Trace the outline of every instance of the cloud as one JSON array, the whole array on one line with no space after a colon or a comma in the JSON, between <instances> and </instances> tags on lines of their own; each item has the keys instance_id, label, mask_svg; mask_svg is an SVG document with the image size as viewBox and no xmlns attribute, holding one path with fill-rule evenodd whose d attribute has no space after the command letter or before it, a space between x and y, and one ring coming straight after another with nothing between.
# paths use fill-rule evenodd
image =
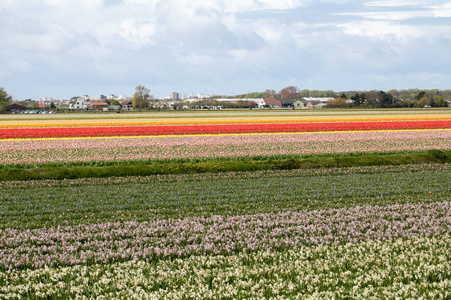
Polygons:
<instances>
[{"instance_id":1,"label":"cloud","mask_svg":"<svg viewBox=\"0 0 451 300\"><path fill-rule=\"evenodd\" d=\"M392 39L398 41L405 39L412 38L417 38L425 34L418 30L418 28L414 26L394 24L389 22L379 21L358 21L356 22L352 22L339 25L343 30L346 34L350 35L361 36L365 36L373 38L377 38Z\"/></svg>"},{"instance_id":2,"label":"cloud","mask_svg":"<svg viewBox=\"0 0 451 300\"><path fill-rule=\"evenodd\" d=\"M373 1L367 2L364 4L365 6L382 7L396 7L415 6L419 6L419 5L423 6L427 4L427 2L425 1L420 1L400 0L393 1L389 0L386 0L382 1Z\"/></svg>"},{"instance_id":3,"label":"cloud","mask_svg":"<svg viewBox=\"0 0 451 300\"><path fill-rule=\"evenodd\" d=\"M156 30L156 26L151 23L144 23L146 22L139 23L133 19L126 19L121 22L120 27L119 35L128 43L142 45L150 44L154 41L151 39L155 36Z\"/></svg>"},{"instance_id":4,"label":"cloud","mask_svg":"<svg viewBox=\"0 0 451 300\"><path fill-rule=\"evenodd\" d=\"M438 17L451 18L451 3L444 3L446 4L431 6L434 16Z\"/></svg>"},{"instance_id":5,"label":"cloud","mask_svg":"<svg viewBox=\"0 0 451 300\"><path fill-rule=\"evenodd\" d=\"M426 1L369 1L345 0L341 1L279 0L77 0L70 1L58 0L3 0L0 11L0 33L3 39L0 45L0 64L7 66L0 73L3 82L11 87L16 96L45 92L47 96L68 97L78 94L131 94L136 84L147 84L157 96L163 96L174 90L189 92L205 92L230 94L269 88L280 89L287 85L297 85L303 88L339 88L349 82L356 89L370 89L371 79L378 78L378 84L383 85L383 74L417 74L427 74L432 65L445 79L450 65L447 59L450 48L451 27L448 19L451 15L451 4L436 0ZM68 94L54 95L51 88ZM433 77L412 77L433 81ZM393 88L391 79L386 79L386 84ZM24 84L30 87L28 93L23 90ZM102 90L116 87L124 90Z\"/></svg>"}]
</instances>

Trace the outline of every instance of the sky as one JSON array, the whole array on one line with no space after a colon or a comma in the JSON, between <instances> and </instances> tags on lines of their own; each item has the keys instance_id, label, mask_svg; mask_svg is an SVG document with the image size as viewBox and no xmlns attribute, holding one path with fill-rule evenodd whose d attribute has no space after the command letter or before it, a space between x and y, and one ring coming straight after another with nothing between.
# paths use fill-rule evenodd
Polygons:
<instances>
[{"instance_id":1,"label":"sky","mask_svg":"<svg viewBox=\"0 0 451 300\"><path fill-rule=\"evenodd\" d=\"M278 91L287 86L296 86L301 89L345 91L352 90L383 90L412 88L427 89L451 89L451 1L418 1L288 0L19 0L0 0L0 86L16 99L51 97L59 99L68 99L74 96L109 94L132 96L137 85L145 85L156 98L168 96L173 91L197 94L235 95L272 89Z\"/></svg>"}]
</instances>

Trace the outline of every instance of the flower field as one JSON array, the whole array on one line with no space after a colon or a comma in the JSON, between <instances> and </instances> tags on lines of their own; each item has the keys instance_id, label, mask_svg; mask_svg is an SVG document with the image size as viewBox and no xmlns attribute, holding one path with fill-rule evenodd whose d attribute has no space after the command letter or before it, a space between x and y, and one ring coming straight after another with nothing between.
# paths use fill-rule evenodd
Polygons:
<instances>
[{"instance_id":1,"label":"flower field","mask_svg":"<svg viewBox=\"0 0 451 300\"><path fill-rule=\"evenodd\" d=\"M77 127L41 128L28 128L0 129L0 139L32 138L75 137L127 136L172 135L222 134L250 133L301 132L347 131L372 130L392 130L415 129L443 129L451 127L451 120L441 120L439 121L404 121L382 122L338 122L304 123L262 124L243 124L221 125L186 125L152 126L121 126L99 127Z\"/></svg>"},{"instance_id":2,"label":"flower field","mask_svg":"<svg viewBox=\"0 0 451 300\"><path fill-rule=\"evenodd\" d=\"M251 117L231 119L183 119L130 121L113 119L99 122L64 119L45 122L0 122L0 172L43 171L49 166L68 167L107 163L122 166L172 164L176 167L184 161L247 161L304 157L334 157L420 153L433 150L441 160L431 164L372 165L349 167L190 174L164 174L151 176L82 178L55 180L0 181L0 299L383 299L451 299L451 164L445 161L451 147L451 119L441 113L436 116L375 115L370 118L327 115L294 118L274 113L274 118Z\"/></svg>"},{"instance_id":3,"label":"flower field","mask_svg":"<svg viewBox=\"0 0 451 300\"><path fill-rule=\"evenodd\" d=\"M26 164L36 165L50 163L74 163L98 161L126 161L130 160L139 161L208 158L221 158L262 156L307 155L320 154L391 151L409 151L435 149L444 149L448 147L451 139L451 130L438 130L418 131L388 131L330 132L282 134L207 135L171 136L105 138L99 139L52 139L30 140L8 140L0 143L0 163L5 165Z\"/></svg>"}]
</instances>

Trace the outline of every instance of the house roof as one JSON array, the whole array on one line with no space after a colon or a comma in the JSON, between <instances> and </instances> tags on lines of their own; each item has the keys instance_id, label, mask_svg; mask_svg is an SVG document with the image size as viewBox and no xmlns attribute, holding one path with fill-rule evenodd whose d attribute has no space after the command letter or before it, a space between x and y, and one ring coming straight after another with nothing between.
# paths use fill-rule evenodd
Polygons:
<instances>
[{"instance_id":1,"label":"house roof","mask_svg":"<svg viewBox=\"0 0 451 300\"><path fill-rule=\"evenodd\" d=\"M27 107L24 106L16 103L14 103L10 105L5 108L9 111L10 110L25 110Z\"/></svg>"},{"instance_id":2,"label":"house roof","mask_svg":"<svg viewBox=\"0 0 451 300\"><path fill-rule=\"evenodd\" d=\"M302 104L306 104L309 102L307 101L302 99L298 99L297 101L296 99L294 103L299 102L304 103Z\"/></svg>"},{"instance_id":3,"label":"house roof","mask_svg":"<svg viewBox=\"0 0 451 300\"><path fill-rule=\"evenodd\" d=\"M77 103L79 101L86 102L85 99L84 99L81 97L72 97L69 102L69 104L73 104L72 105Z\"/></svg>"},{"instance_id":4,"label":"house roof","mask_svg":"<svg viewBox=\"0 0 451 300\"><path fill-rule=\"evenodd\" d=\"M89 103L93 106L107 106L110 105L106 102L91 102Z\"/></svg>"},{"instance_id":5,"label":"house roof","mask_svg":"<svg viewBox=\"0 0 451 300\"><path fill-rule=\"evenodd\" d=\"M286 105L290 105L296 102L297 101L299 100L297 99L283 99L279 101L281 102L281 103Z\"/></svg>"},{"instance_id":6,"label":"house roof","mask_svg":"<svg viewBox=\"0 0 451 300\"><path fill-rule=\"evenodd\" d=\"M281 102L278 100L272 97L264 97L263 100L264 101L266 105L278 106L282 106Z\"/></svg>"}]
</instances>

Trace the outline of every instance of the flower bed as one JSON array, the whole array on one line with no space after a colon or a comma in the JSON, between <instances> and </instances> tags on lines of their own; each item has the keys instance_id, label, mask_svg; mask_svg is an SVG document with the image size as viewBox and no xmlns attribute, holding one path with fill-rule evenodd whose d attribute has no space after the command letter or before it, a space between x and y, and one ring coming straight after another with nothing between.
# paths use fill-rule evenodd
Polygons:
<instances>
[{"instance_id":1,"label":"flower bed","mask_svg":"<svg viewBox=\"0 0 451 300\"><path fill-rule=\"evenodd\" d=\"M64 137L89 137L112 136L131 136L154 135L181 135L204 134L222 134L247 133L299 132L334 131L386 130L425 129L436 129L451 128L451 120L441 120L437 121L411 121L389 122L345 122L323 123L305 123L283 124L235 124L225 125L157 126L135 126L113 127L81 127L69 128L65 127L59 128L28 128L0 129L0 139L39 138Z\"/></svg>"},{"instance_id":2,"label":"flower bed","mask_svg":"<svg viewBox=\"0 0 451 300\"><path fill-rule=\"evenodd\" d=\"M72 298L95 297L101 299L178 299L197 298L220 299L224 298L247 299L255 298L288 299L302 299L306 298L325 299L378 299L382 298L399 299L448 299L451 295L451 284L448 278L451 276L450 237L445 236L440 238L419 238L401 239L387 242L373 241L335 246L326 246L322 245L279 252L273 251L259 251L228 256L194 256L187 258L148 263L144 261L131 261L109 264L78 265L67 267L19 271L15 270L0 273L0 295L12 299L28 298L33 299L52 297L61 299Z\"/></svg>"},{"instance_id":3,"label":"flower bed","mask_svg":"<svg viewBox=\"0 0 451 300\"><path fill-rule=\"evenodd\" d=\"M264 118L249 118L245 119L241 118L215 119L200 120L196 119L187 119L181 120L177 119L161 120L138 120L134 119L123 121L112 120L82 121L70 121L62 122L58 120L51 122L47 120L41 120L38 122L8 123L0 123L0 128L40 128L51 127L55 128L64 127L98 127L121 126L157 126L166 125L170 126L181 125L202 125L225 124L263 124L267 123L271 124L278 123L313 123L336 122L367 122L398 121L425 121L450 120L451 116L439 116L424 115L420 116L403 116L385 117L381 116L361 117L313 117L307 116L296 118Z\"/></svg>"},{"instance_id":4,"label":"flower bed","mask_svg":"<svg viewBox=\"0 0 451 300\"><path fill-rule=\"evenodd\" d=\"M192 158L232 157L300 155L309 155L316 154L395 151L410 151L434 149L450 149L451 130L434 130L432 131L398 131L376 132L344 132L297 134L274 134L207 136L159 137L84 139L28 140L6 141L0 142L0 164L6 165L23 164L40 164L54 162L120 161L129 160L144 160Z\"/></svg>"},{"instance_id":5,"label":"flower bed","mask_svg":"<svg viewBox=\"0 0 451 300\"><path fill-rule=\"evenodd\" d=\"M321 155L335 164L330 169L157 176L13 182L1 182L0 199L0 299L144 298L157 299L216 298L322 298L326 299L419 298L451 298L450 244L451 222L450 165L445 163L447 151L419 152L431 149L450 150L451 122L448 118L418 117L400 120L378 117L378 121L332 118L326 122L278 120L174 120L167 122L62 122L60 128L49 127L51 123L28 128L32 123L21 126L0 125L0 166L5 174L77 169L84 173L92 165L112 163L112 169L141 166L161 168L163 162L175 167L202 162L274 162L268 158L285 158ZM414 152L419 155L432 156L434 165L372 166L353 168L336 168L335 159L378 157L374 152Z\"/></svg>"},{"instance_id":6,"label":"flower bed","mask_svg":"<svg viewBox=\"0 0 451 300\"><path fill-rule=\"evenodd\" d=\"M227 254L260 250L277 250L324 244L328 245L378 240L382 241L416 237L435 237L451 234L451 205L448 201L443 203L393 205L384 207L362 206L351 208L298 212L273 213L257 215L231 216L227 217L217 216L169 220L153 220L142 222L111 223L27 230L6 229L0 232L0 256L3 268L8 269L15 268L69 265L130 260L129 259L150 261L161 258L174 257L188 257L192 255L212 255Z\"/></svg>"}]
</instances>

